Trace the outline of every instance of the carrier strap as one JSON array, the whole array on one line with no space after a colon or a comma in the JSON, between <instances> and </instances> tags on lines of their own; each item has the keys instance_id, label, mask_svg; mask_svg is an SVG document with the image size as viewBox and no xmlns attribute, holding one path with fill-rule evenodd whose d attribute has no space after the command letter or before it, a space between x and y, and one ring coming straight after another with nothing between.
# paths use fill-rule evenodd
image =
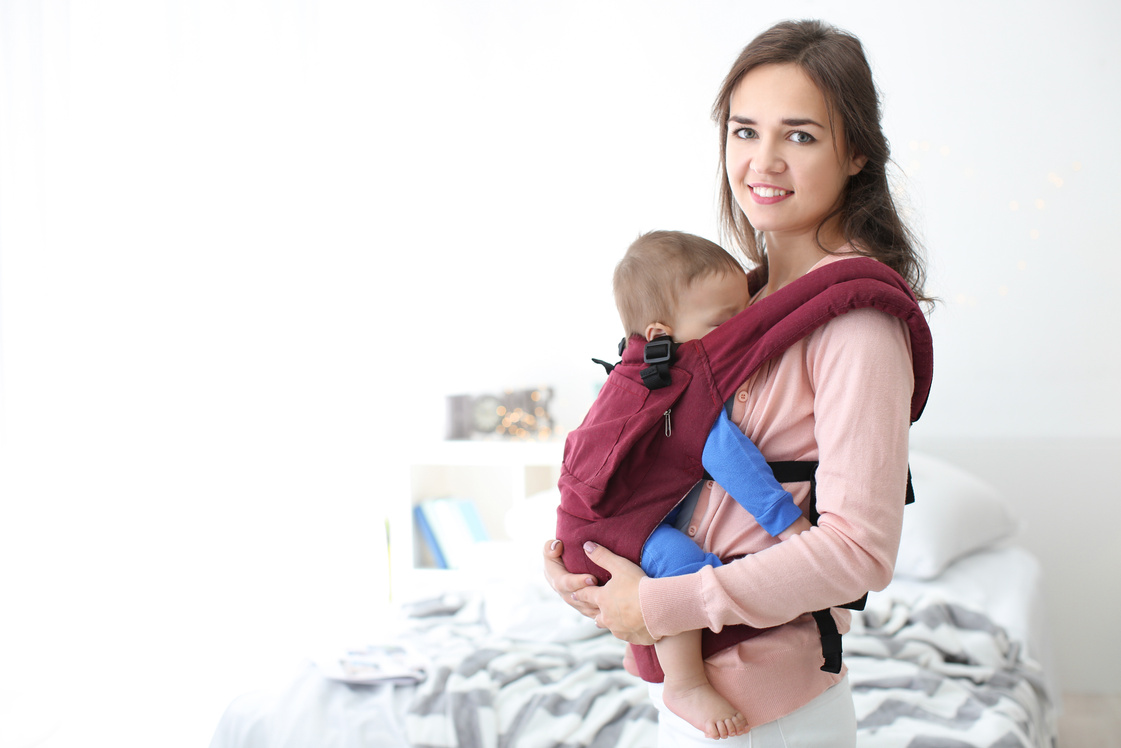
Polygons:
<instances>
[{"instance_id":1,"label":"carrier strap","mask_svg":"<svg viewBox=\"0 0 1121 748\"><path fill-rule=\"evenodd\" d=\"M825 672L837 674L841 672L842 658L842 639L829 608L813 612L812 614L818 626L821 638L824 663L820 669Z\"/></svg>"},{"instance_id":2,"label":"carrier strap","mask_svg":"<svg viewBox=\"0 0 1121 748\"><path fill-rule=\"evenodd\" d=\"M809 521L816 526L820 515L816 507L816 470L819 464L815 461L780 461L768 463L779 483L806 482L810 483L809 502ZM819 629L824 663L820 669L825 672L840 673L842 661L842 638L828 608L811 613ZM862 610L867 599L866 593L860 600L841 606L855 609Z\"/></svg>"},{"instance_id":3,"label":"carrier strap","mask_svg":"<svg viewBox=\"0 0 1121 748\"><path fill-rule=\"evenodd\" d=\"M811 523L816 526L820 516L816 506L816 470L819 464L814 461L779 461L768 463L779 483L806 482L810 483L809 504L809 518ZM842 657L842 640L832 616L828 609L812 612L818 627L821 638L824 663L821 670L832 673L840 673ZM869 595L865 593L860 599L837 607L855 610L864 610ZM914 503L914 494L910 470L908 469L905 504Z\"/></svg>"},{"instance_id":4,"label":"carrier strap","mask_svg":"<svg viewBox=\"0 0 1121 748\"><path fill-rule=\"evenodd\" d=\"M814 461L777 461L768 463L778 483L806 482L810 483L809 506L809 519L812 524L816 525L820 516L816 506L816 471L818 463ZM914 503L915 497L910 469L908 468L905 498L905 506Z\"/></svg>"}]
</instances>

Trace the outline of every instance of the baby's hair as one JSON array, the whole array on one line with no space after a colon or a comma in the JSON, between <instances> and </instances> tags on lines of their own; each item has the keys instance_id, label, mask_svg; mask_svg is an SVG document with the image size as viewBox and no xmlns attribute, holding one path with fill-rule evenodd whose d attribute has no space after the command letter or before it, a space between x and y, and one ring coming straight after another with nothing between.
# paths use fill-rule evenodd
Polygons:
<instances>
[{"instance_id":1,"label":"baby's hair","mask_svg":"<svg viewBox=\"0 0 1121 748\"><path fill-rule=\"evenodd\" d=\"M714 242L692 234L672 231L652 231L639 236L630 246L614 271L613 284L615 300L627 336L636 335L644 336L646 327L654 322L671 323L675 316L679 293L697 280L718 273L744 273L743 268L734 257Z\"/></svg>"}]
</instances>

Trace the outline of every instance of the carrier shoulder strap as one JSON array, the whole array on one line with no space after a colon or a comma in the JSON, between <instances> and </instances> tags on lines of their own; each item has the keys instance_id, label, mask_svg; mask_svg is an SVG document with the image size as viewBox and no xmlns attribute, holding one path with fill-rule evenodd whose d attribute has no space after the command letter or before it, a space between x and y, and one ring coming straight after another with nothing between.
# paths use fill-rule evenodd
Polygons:
<instances>
[{"instance_id":1,"label":"carrier shoulder strap","mask_svg":"<svg viewBox=\"0 0 1121 748\"><path fill-rule=\"evenodd\" d=\"M912 422L918 420L927 401L933 370L933 345L929 327L912 291L900 275L882 263L867 257L853 257L836 261L808 273L754 304L746 311L726 322L696 342L711 369L716 394L721 404L739 388L749 373L832 319L853 310L869 308L882 311L901 320L909 330L915 378L910 417ZM766 283L766 268L758 268L749 275L749 289L753 295ZM748 349L742 345L742 340L756 340Z\"/></svg>"}]
</instances>

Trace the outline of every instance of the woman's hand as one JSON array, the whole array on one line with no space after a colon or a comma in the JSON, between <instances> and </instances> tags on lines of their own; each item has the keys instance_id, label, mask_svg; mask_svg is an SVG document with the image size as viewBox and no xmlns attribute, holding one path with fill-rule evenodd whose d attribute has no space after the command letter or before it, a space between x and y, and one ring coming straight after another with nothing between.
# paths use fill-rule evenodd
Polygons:
<instances>
[{"instance_id":1,"label":"woman's hand","mask_svg":"<svg viewBox=\"0 0 1121 748\"><path fill-rule=\"evenodd\" d=\"M544 547L544 571L547 582L561 597L564 601L573 607L579 612L589 618L595 619L599 613L598 607L580 601L575 597L574 593L587 587L595 587L599 581L593 576L585 574L570 574L562 561L563 544L558 540L551 540Z\"/></svg>"},{"instance_id":2,"label":"woman's hand","mask_svg":"<svg viewBox=\"0 0 1121 748\"><path fill-rule=\"evenodd\" d=\"M638 596L640 580L646 576L639 566L622 557L616 555L596 544L589 542L583 547L590 559L599 566L611 573L611 578L603 587L585 586L573 592L572 597L587 607L599 611L594 616L597 626L609 629L615 637L633 644L650 645L655 643L643 619Z\"/></svg>"}]
</instances>

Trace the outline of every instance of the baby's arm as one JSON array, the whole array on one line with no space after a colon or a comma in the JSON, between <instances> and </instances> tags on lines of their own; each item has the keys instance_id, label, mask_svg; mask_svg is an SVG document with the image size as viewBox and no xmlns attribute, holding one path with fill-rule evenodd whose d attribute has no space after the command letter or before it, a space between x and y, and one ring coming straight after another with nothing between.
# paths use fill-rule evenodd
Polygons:
<instances>
[{"instance_id":1,"label":"baby's arm","mask_svg":"<svg viewBox=\"0 0 1121 748\"><path fill-rule=\"evenodd\" d=\"M754 517L761 527L772 536L783 539L809 528L810 524L803 516L790 494L779 484L762 454L750 439L722 413L717 419L709 434L702 455L702 463L711 476Z\"/></svg>"}]
</instances>

